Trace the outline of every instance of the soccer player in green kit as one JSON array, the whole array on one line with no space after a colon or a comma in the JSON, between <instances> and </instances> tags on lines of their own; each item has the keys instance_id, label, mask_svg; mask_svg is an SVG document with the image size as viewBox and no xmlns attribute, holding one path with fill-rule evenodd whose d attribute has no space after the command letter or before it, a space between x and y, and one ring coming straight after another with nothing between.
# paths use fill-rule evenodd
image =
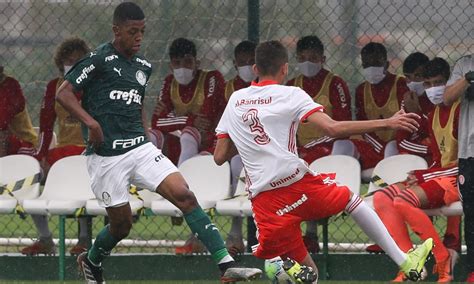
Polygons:
<instances>
[{"instance_id":1,"label":"soccer player in green kit","mask_svg":"<svg viewBox=\"0 0 474 284\"><path fill-rule=\"evenodd\" d=\"M58 90L57 99L61 105L81 121L87 130L88 138L87 165L91 179L93 192L106 208L110 223L101 230L89 251L78 256L77 261L80 269L88 283L105 283L103 276L101 263L121 239L128 235L132 225L132 216L128 198L128 189L131 183L141 187L153 189L180 209L192 231L206 246L221 271L221 282L228 282L254 279L260 276L261 270L254 268L246 268L236 267L234 260L229 254L217 229L199 205L194 195L177 169L147 138L145 125L147 120L142 105L148 80L152 71L151 64L143 57L137 54L141 46L145 30L145 17L141 8L133 2L123 2L116 7L113 18L114 41L102 45L78 62L65 77L65 81ZM82 104L77 101L73 91L83 91Z\"/></svg>"}]
</instances>

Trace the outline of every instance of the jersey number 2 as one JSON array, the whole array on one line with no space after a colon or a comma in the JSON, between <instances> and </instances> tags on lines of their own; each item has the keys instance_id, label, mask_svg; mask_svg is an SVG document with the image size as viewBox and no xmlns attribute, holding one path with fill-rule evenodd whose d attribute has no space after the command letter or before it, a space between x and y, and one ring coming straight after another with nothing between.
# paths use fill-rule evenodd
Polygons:
<instances>
[{"instance_id":1,"label":"jersey number 2","mask_svg":"<svg viewBox=\"0 0 474 284\"><path fill-rule=\"evenodd\" d=\"M246 112L246 113L242 115L243 121L249 124L250 130L251 132L255 134L255 135L254 139L257 144L262 145L268 144L270 141L270 139L265 130L258 117L258 110L256 109L251 109Z\"/></svg>"}]
</instances>

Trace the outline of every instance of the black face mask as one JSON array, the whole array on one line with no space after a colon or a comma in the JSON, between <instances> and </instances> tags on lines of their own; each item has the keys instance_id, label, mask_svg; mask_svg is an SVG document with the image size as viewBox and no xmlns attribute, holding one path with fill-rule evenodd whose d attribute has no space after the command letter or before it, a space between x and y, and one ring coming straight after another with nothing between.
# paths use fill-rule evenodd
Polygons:
<instances>
[{"instance_id":1,"label":"black face mask","mask_svg":"<svg viewBox=\"0 0 474 284\"><path fill-rule=\"evenodd\" d=\"M472 101L474 101L474 83L471 83L467 90L465 94L467 100Z\"/></svg>"}]
</instances>

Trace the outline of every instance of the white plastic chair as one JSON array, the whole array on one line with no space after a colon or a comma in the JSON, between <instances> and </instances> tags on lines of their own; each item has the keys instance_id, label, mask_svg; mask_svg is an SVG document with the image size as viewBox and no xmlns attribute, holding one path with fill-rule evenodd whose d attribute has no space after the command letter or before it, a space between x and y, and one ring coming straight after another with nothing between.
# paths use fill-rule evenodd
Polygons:
<instances>
[{"instance_id":1,"label":"white plastic chair","mask_svg":"<svg viewBox=\"0 0 474 284\"><path fill-rule=\"evenodd\" d=\"M414 170L427 169L428 166L426 160L418 156L409 154L402 154L388 157L379 162L374 169L372 176L373 177L376 175L380 177L383 181L388 184L392 184L397 182L404 181L407 177L409 172ZM368 192L368 194L381 188L372 182L370 182Z\"/></svg>"},{"instance_id":2,"label":"white plastic chair","mask_svg":"<svg viewBox=\"0 0 474 284\"><path fill-rule=\"evenodd\" d=\"M32 177L40 173L40 164L35 158L25 155L11 155L0 158L0 185L4 185L21 180L25 178ZM37 198L39 195L39 181L30 186L24 187L21 189L13 192L14 197L11 197L8 193L4 192L0 197L0 213L6 214L13 213L18 201L22 206L23 200Z\"/></svg>"},{"instance_id":3,"label":"white plastic chair","mask_svg":"<svg viewBox=\"0 0 474 284\"><path fill-rule=\"evenodd\" d=\"M427 169L427 162L419 156L407 154L397 155L386 158L379 162L374 169L373 176L378 175L386 184L392 184L406 179L408 171L423 169ZM424 212L430 216L458 216L463 215L462 203L458 201L446 206L440 208L430 209L425 209ZM372 181L369 185L368 193L371 193L381 188L380 186L376 186ZM367 196L364 200L373 208L373 196Z\"/></svg>"},{"instance_id":4,"label":"white plastic chair","mask_svg":"<svg viewBox=\"0 0 474 284\"><path fill-rule=\"evenodd\" d=\"M320 173L336 173L335 179L338 184L347 186L354 194L359 194L360 190L361 176L361 169L359 161L351 156L341 155L332 155L328 156L322 157L310 163L310 169ZM319 221L323 228L323 256L327 261L328 253L328 218Z\"/></svg>"},{"instance_id":5,"label":"white plastic chair","mask_svg":"<svg viewBox=\"0 0 474 284\"><path fill-rule=\"evenodd\" d=\"M86 157L81 155L76 155L63 158L57 161L51 168L48 175L43 192L37 199L25 200L23 206L27 213L42 215L50 214L59 216L59 273L60 279L64 279L65 263L65 220L68 216L75 215L79 215L78 210L82 211L86 204L87 200L95 198L91 188L91 183L86 164Z\"/></svg>"},{"instance_id":6,"label":"white plastic chair","mask_svg":"<svg viewBox=\"0 0 474 284\"><path fill-rule=\"evenodd\" d=\"M229 197L230 193L230 167L227 162L221 166L217 166L215 163L212 155L206 155L204 156L196 156L187 160L180 165L179 170L187 182L191 191L194 193L200 205L204 210L214 208L218 200L221 200ZM164 199L162 200L156 200L151 202L151 209L153 213L159 215L174 216L178 217L182 216L182 212L170 202Z\"/></svg>"},{"instance_id":7,"label":"white plastic chair","mask_svg":"<svg viewBox=\"0 0 474 284\"><path fill-rule=\"evenodd\" d=\"M385 183L389 185L398 182L406 180L409 171L427 169L428 166L426 160L418 156L409 154L403 154L401 155L396 155L388 157L379 162L374 169L372 177L377 176L381 178ZM371 193L383 187L378 186L373 182L371 181L368 189L368 193ZM363 199L370 205L373 209L373 197L372 195Z\"/></svg>"},{"instance_id":8,"label":"white plastic chair","mask_svg":"<svg viewBox=\"0 0 474 284\"><path fill-rule=\"evenodd\" d=\"M32 214L45 215L49 213L55 215L70 215L75 213L77 209L83 208L86 204L87 200L95 198L94 194L92 193L90 179L86 165L86 156L77 155L63 158L57 161L50 169L42 194L36 199L31 199L23 201L23 206L26 212Z\"/></svg>"},{"instance_id":9,"label":"white plastic chair","mask_svg":"<svg viewBox=\"0 0 474 284\"><path fill-rule=\"evenodd\" d=\"M350 156L342 155L332 155L328 156L322 157L314 161L310 165L310 169L317 172L322 173L336 173L335 179L339 184L347 186L353 193L358 194L360 193L361 175L361 170L360 163L354 158Z\"/></svg>"},{"instance_id":10,"label":"white plastic chair","mask_svg":"<svg viewBox=\"0 0 474 284\"><path fill-rule=\"evenodd\" d=\"M427 215L432 216L462 216L463 214L463 208L462 203L461 201L457 201L447 206L444 206L440 208L430 209L425 209L424 211Z\"/></svg>"},{"instance_id":11,"label":"white plastic chair","mask_svg":"<svg viewBox=\"0 0 474 284\"><path fill-rule=\"evenodd\" d=\"M160 195L153 191L153 192L149 190L145 189L138 191L138 194L143 201L143 207L146 209L151 209L151 205L153 201L162 200L164 200L164 198Z\"/></svg>"},{"instance_id":12,"label":"white plastic chair","mask_svg":"<svg viewBox=\"0 0 474 284\"><path fill-rule=\"evenodd\" d=\"M226 216L242 216L240 217L248 216L252 216L251 202L248 198L248 194L245 190L245 171L246 170L242 169L239 178L235 193L233 198L217 201L216 206L216 210L218 214Z\"/></svg>"}]
</instances>

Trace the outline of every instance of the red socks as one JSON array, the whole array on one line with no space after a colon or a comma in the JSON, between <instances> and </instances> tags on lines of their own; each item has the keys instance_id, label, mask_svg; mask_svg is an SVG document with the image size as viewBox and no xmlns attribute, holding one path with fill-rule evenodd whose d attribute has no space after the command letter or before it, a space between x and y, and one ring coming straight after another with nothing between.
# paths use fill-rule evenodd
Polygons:
<instances>
[{"instance_id":1,"label":"red socks","mask_svg":"<svg viewBox=\"0 0 474 284\"><path fill-rule=\"evenodd\" d=\"M406 189L401 192L398 196L394 198L393 205L404 220L411 228L422 240L426 240L428 238L433 238L434 244L433 253L437 263L444 261L449 255L449 253L443 244L435 228L430 219L423 210L420 209L420 202L418 198L412 190Z\"/></svg>"},{"instance_id":2,"label":"red socks","mask_svg":"<svg viewBox=\"0 0 474 284\"><path fill-rule=\"evenodd\" d=\"M400 248L405 253L412 248L412 243L409 236L408 230L403 217L400 215L394 206L393 201L396 196L400 193L400 190L396 184L393 184L375 193L373 200L374 208L390 234L394 240Z\"/></svg>"}]
</instances>

